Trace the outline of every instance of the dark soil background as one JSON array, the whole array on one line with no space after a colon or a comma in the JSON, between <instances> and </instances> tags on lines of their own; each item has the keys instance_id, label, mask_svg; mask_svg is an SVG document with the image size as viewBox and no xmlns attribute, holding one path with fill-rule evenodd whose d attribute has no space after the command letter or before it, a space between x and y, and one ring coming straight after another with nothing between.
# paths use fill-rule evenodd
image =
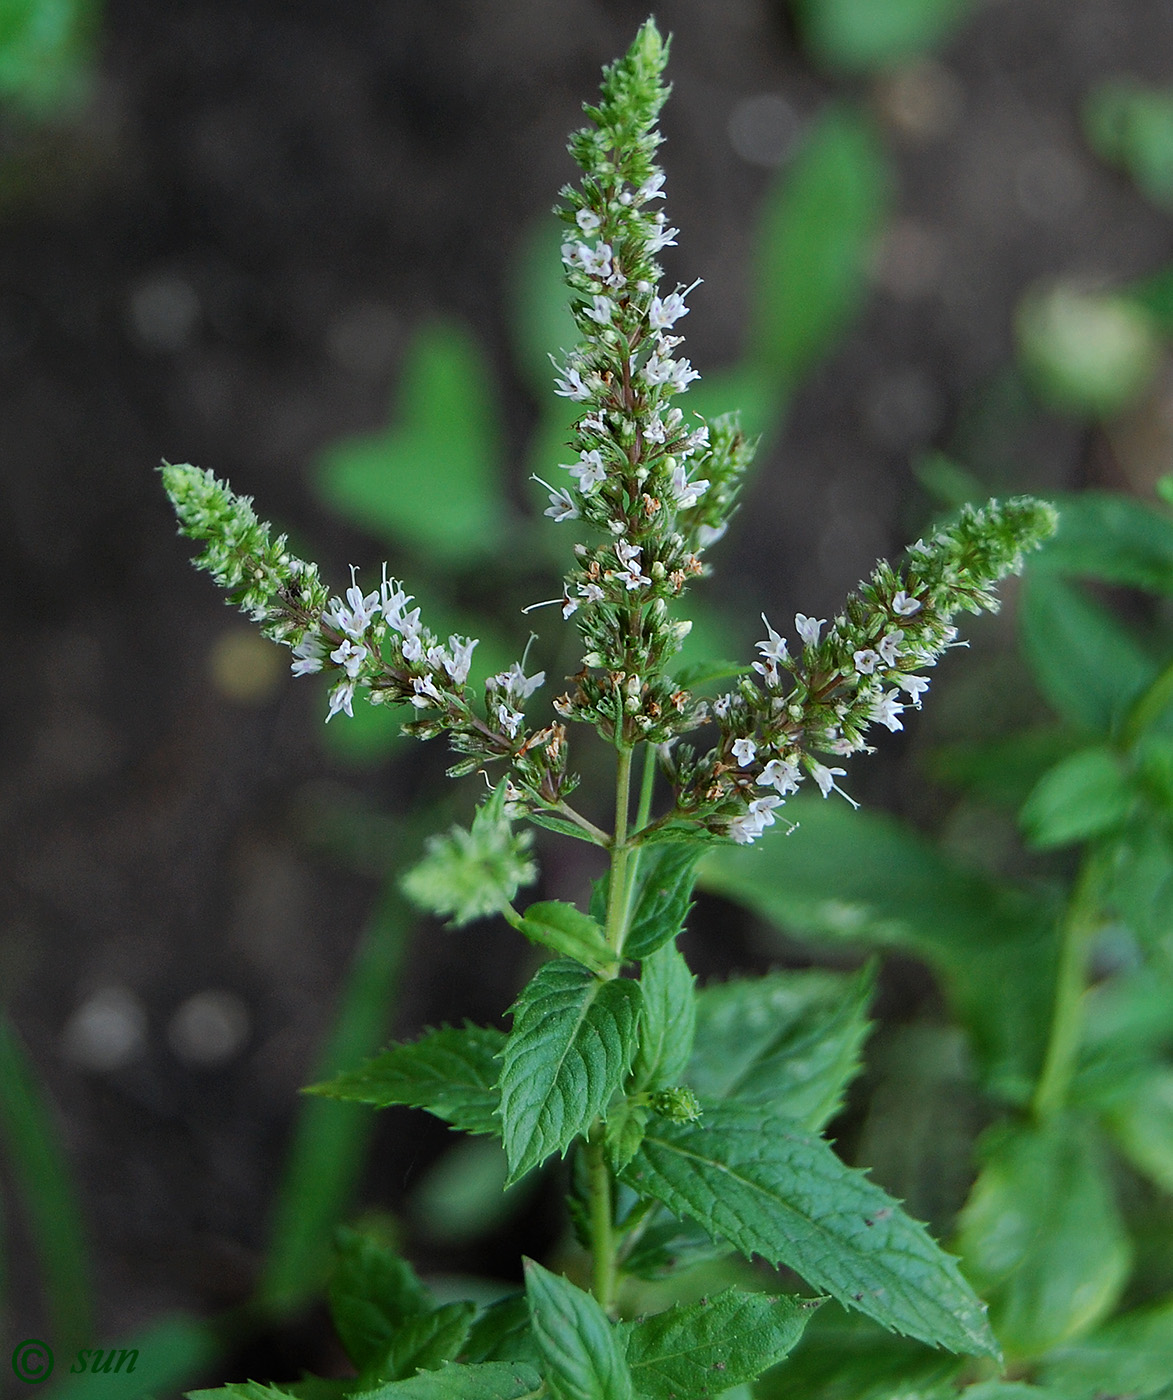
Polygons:
<instances>
[{"instance_id":1,"label":"dark soil background","mask_svg":"<svg viewBox=\"0 0 1173 1400\"><path fill-rule=\"evenodd\" d=\"M392 820L440 772L443 755L424 753L376 770L345 768L322 746L322 692L269 671L206 577L193 573L153 471L161 457L212 467L312 549L336 584L376 547L326 514L308 489L306 466L327 443L384 424L411 328L437 312L465 320L497 359L517 478L536 410L507 358L507 268L520 238L573 174L564 146L603 64L625 48L647 5L600 0L323 4L300 0L110 0L95 95L77 123L37 131L4 117L0 154L21 175L0 211L0 554L2 922L0 986L61 1118L96 1255L101 1337L114 1338L177 1306L206 1314L244 1300L253 1284L294 1109L378 884L307 846L299 813L330 790ZM758 0L663 0L656 17L674 36L665 152L671 220L683 230L668 275L706 280L691 300L688 354L703 371L735 356L747 298L746 260L754 208L807 119L844 88L870 104L900 167L895 216L862 323L800 395L779 449L760 467L719 565L718 589L741 609L825 614L874 561L920 531L928 508L908 469L915 451L977 441L997 490L1128 484L1134 463L1111 442L1041 413L1004 414L991 393L1012 353L1013 308L1033 279L1061 274L1119 283L1170 259L1173 228L1119 177L1096 164L1079 136L1078 105L1094 80L1119 73L1167 82L1173 15L1167 0L991 0L934 62L876 81L835 83L808 64L783 6ZM465 1014L491 1019L508 1004L519 964L510 943L482 929L449 936L432 929L418 937L392 1029L398 1035ZM378 1133L363 1200L394 1211L445 1135L391 1114ZM764 964L769 949L739 916L703 903L694 948L705 970ZM896 742L854 790L920 818L939 814ZM11 1209L12 1338L45 1334L28 1243ZM928 992L915 969L896 970L885 993L897 1014ZM421 1262L509 1273L515 1256L438 1257L416 1241ZM986 714L1017 692L977 671ZM1008 623L984 631L986 652L1005 651ZM540 1212L527 1247L552 1243Z\"/></svg>"}]
</instances>

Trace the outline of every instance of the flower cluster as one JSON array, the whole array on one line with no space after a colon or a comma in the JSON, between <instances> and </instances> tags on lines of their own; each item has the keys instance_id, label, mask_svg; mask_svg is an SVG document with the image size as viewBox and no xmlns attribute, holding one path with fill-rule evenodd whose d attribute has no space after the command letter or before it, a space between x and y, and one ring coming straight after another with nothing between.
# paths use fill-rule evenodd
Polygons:
<instances>
[{"instance_id":1,"label":"flower cluster","mask_svg":"<svg viewBox=\"0 0 1173 1400\"><path fill-rule=\"evenodd\" d=\"M292 648L294 676L323 672L331 679L327 722L340 712L352 717L354 697L362 691L372 704L405 703L421 713L404 728L422 738L448 731L453 748L468 756L452 770L462 774L496 758L511 761L521 796L529 795L538 805L554 805L574 784L567 774L563 729L557 724L532 733L524 726L524 703L544 681L544 674L526 677L520 663L485 682L484 705L475 708L469 681L476 639L452 635L445 646L420 620L420 609L401 584L384 572L379 588L364 593L354 568L344 596L329 596L315 566L290 555L284 535L271 541L269 525L257 519L249 498L239 496L211 473L186 465L163 465L163 482L176 510L182 534L206 542L197 564L229 590L229 599L251 615L267 636Z\"/></svg>"},{"instance_id":2,"label":"flower cluster","mask_svg":"<svg viewBox=\"0 0 1173 1400\"><path fill-rule=\"evenodd\" d=\"M679 648L690 624L672 620L669 606L704 569L699 554L723 532L740 478L753 454L733 419L690 421L672 401L700 376L680 351L678 325L689 311L686 299L699 283L664 293L656 256L677 238L657 204L663 197L663 174L653 159L660 140L655 121L667 91L660 80L667 49L649 21L626 56L605 71L600 104L586 109L594 124L571 137L570 150L585 174L580 188L565 188L560 212L567 230L562 256L581 342L557 369L556 392L583 406L575 431L576 460L561 465L568 483L550 486L549 516L558 522L581 520L603 539L576 547L576 567L565 580L562 616L574 617L585 643L584 663L572 691L555 702L561 715L593 722L607 737L664 742L697 724L701 706L665 675L667 663Z\"/></svg>"},{"instance_id":3,"label":"flower cluster","mask_svg":"<svg viewBox=\"0 0 1173 1400\"><path fill-rule=\"evenodd\" d=\"M826 619L795 615L796 649L763 618L768 636L757 644L758 658L736 688L711 703L720 732L720 742L698 762L688 753L671 764L680 815L687 814L743 845L753 841L776 820L776 811L808 776L826 798L847 773L832 760L869 749L864 736L873 724L900 731L905 706L918 707L930 681L918 672L931 667L958 636L951 619L960 611L997 610L993 585L1008 573L1021 570L1024 551L1038 546L1055 528L1055 512L1047 505L1025 498L963 510L955 523L914 544L900 573L882 561L823 635Z\"/></svg>"}]
</instances>

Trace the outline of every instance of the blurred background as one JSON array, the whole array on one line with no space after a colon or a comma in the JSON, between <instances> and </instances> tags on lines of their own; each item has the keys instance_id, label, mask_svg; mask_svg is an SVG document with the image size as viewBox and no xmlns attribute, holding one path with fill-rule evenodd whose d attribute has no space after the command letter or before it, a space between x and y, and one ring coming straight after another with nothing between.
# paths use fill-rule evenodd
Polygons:
<instances>
[{"instance_id":1,"label":"blurred background","mask_svg":"<svg viewBox=\"0 0 1173 1400\"><path fill-rule=\"evenodd\" d=\"M567 423L546 358L574 337L559 302L555 196L574 173L564 144L605 63L624 50L648 8L615 0L319 4L301 0L0 0L0 635L3 639L2 928L6 1336L110 1340L162 1327L187 1383L328 1366L332 1342L313 1302L332 1223L356 1207L378 1210L425 1272L512 1278L519 1246L539 1255L557 1246L557 1183L501 1206L496 1158L446 1153L448 1133L434 1120L297 1099L299 1086L427 1024L502 1016L528 955L494 924L448 932L412 916L389 880L432 832L470 814L473 789L444 783L441 745L409 746L374 711L324 726L325 689L302 679L191 569L154 471L160 460L191 461L232 480L339 587L387 559L438 622L481 636L486 671L518 656L533 625L536 659L561 676L556 614L518 611L553 594L567 543L528 474L554 471ZM1159 0L662 0L655 17L673 36L664 152L670 221L683 231L664 259L669 283L703 277L684 327L705 413L743 406L763 449L699 607L696 655L746 657L764 609L781 631L796 610L827 617L874 561L922 533L934 512L977 495L1097 487L1145 498L1173 464L1170 299L1156 275L1173 257L1173 8ZM852 794L936 834L949 852L982 868L1014 869L1013 827L933 786L926 755L962 734L994 735L1030 719L1040 700L1017 655L1012 607L940 667L931 706L850 775ZM703 976L809 961L809 952L715 895L702 895L687 950ZM940 995L922 963L897 956L881 977L880 1012L913 1023ZM592 852L542 840L544 896L582 898ZM967 1185L964 1174L923 1210L948 1221ZM863 1132L866 1092L837 1136ZM215 1337L184 1319L221 1318Z\"/></svg>"}]
</instances>

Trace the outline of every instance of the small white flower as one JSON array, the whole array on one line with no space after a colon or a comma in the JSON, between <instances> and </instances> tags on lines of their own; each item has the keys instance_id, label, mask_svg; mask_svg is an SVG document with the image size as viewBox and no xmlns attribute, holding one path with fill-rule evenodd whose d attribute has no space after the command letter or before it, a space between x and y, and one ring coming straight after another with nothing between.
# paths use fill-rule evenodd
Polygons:
<instances>
[{"instance_id":1,"label":"small white flower","mask_svg":"<svg viewBox=\"0 0 1173 1400\"><path fill-rule=\"evenodd\" d=\"M587 249L582 256L581 261L582 267L587 273L600 278L606 278L610 276L612 271L612 249L610 244L603 242L598 242L594 249Z\"/></svg>"},{"instance_id":2,"label":"small white flower","mask_svg":"<svg viewBox=\"0 0 1173 1400\"><path fill-rule=\"evenodd\" d=\"M727 693L718 697L712 701L712 709L717 716L722 719L726 718L729 714L733 698L731 694Z\"/></svg>"},{"instance_id":3,"label":"small white flower","mask_svg":"<svg viewBox=\"0 0 1173 1400\"><path fill-rule=\"evenodd\" d=\"M636 199L641 203L652 199L665 197L662 191L665 176L662 170L656 169L640 187L636 193Z\"/></svg>"},{"instance_id":4,"label":"small white flower","mask_svg":"<svg viewBox=\"0 0 1173 1400\"><path fill-rule=\"evenodd\" d=\"M601 225L602 220L598 214L591 210L584 208L577 211L575 218L578 226L586 235L596 232Z\"/></svg>"},{"instance_id":5,"label":"small white flower","mask_svg":"<svg viewBox=\"0 0 1173 1400\"><path fill-rule=\"evenodd\" d=\"M579 429L581 433L591 432L602 435L605 430L601 415L597 414L590 414L583 417L578 424Z\"/></svg>"},{"instance_id":6,"label":"small white flower","mask_svg":"<svg viewBox=\"0 0 1173 1400\"><path fill-rule=\"evenodd\" d=\"M544 511L544 515L552 517L556 523L579 518L579 511L577 505L567 489L553 489L548 483L533 475L532 479L545 487L549 493L550 506Z\"/></svg>"},{"instance_id":7,"label":"small white flower","mask_svg":"<svg viewBox=\"0 0 1173 1400\"><path fill-rule=\"evenodd\" d=\"M773 787L783 796L797 791L800 783L800 771L798 765L793 760L776 758L769 761L765 766L757 781L760 786Z\"/></svg>"},{"instance_id":8,"label":"small white flower","mask_svg":"<svg viewBox=\"0 0 1173 1400\"><path fill-rule=\"evenodd\" d=\"M594 603L602 601L604 597L603 589L598 585L594 583L587 583L585 584L579 584L578 589L579 594L587 603Z\"/></svg>"},{"instance_id":9,"label":"small white flower","mask_svg":"<svg viewBox=\"0 0 1173 1400\"><path fill-rule=\"evenodd\" d=\"M412 686L415 693L411 698L411 704L417 708L426 708L432 702L442 702L442 696L431 676L413 678Z\"/></svg>"},{"instance_id":10,"label":"small white flower","mask_svg":"<svg viewBox=\"0 0 1173 1400\"><path fill-rule=\"evenodd\" d=\"M600 453L597 449L582 452L581 461L566 468L577 481L579 488L585 496L606 479L606 470Z\"/></svg>"},{"instance_id":11,"label":"small white flower","mask_svg":"<svg viewBox=\"0 0 1173 1400\"><path fill-rule=\"evenodd\" d=\"M612 320L616 310L615 304L610 297L602 295L594 295L591 307L585 310L585 315L601 325L608 325Z\"/></svg>"},{"instance_id":12,"label":"small white flower","mask_svg":"<svg viewBox=\"0 0 1173 1400\"><path fill-rule=\"evenodd\" d=\"M450 636L449 641L451 655L445 657L442 663L449 676L456 685L461 686L467 681L471 666L472 653L478 644L478 639L463 639L457 636Z\"/></svg>"},{"instance_id":13,"label":"small white flower","mask_svg":"<svg viewBox=\"0 0 1173 1400\"><path fill-rule=\"evenodd\" d=\"M657 444L663 444L666 439L665 426L657 415L643 428L643 436L645 441Z\"/></svg>"},{"instance_id":14,"label":"small white flower","mask_svg":"<svg viewBox=\"0 0 1173 1400\"><path fill-rule=\"evenodd\" d=\"M834 780L836 776L846 776L846 770L834 767L827 767L812 759L807 759L808 771L816 783L824 798L828 797L833 788L837 790L837 785Z\"/></svg>"},{"instance_id":15,"label":"small white flower","mask_svg":"<svg viewBox=\"0 0 1173 1400\"><path fill-rule=\"evenodd\" d=\"M666 383L671 377L675 368L675 362L668 358L662 358L658 352L651 355L643 368L643 376L647 383L654 385Z\"/></svg>"},{"instance_id":16,"label":"small white flower","mask_svg":"<svg viewBox=\"0 0 1173 1400\"><path fill-rule=\"evenodd\" d=\"M766 686L771 689L777 688L780 683L780 674L777 662L771 659L764 662L754 661L751 668L763 676Z\"/></svg>"},{"instance_id":17,"label":"small white flower","mask_svg":"<svg viewBox=\"0 0 1173 1400\"><path fill-rule=\"evenodd\" d=\"M874 672L881 659L878 653L870 648L855 650L853 656L854 664L858 673L870 675Z\"/></svg>"},{"instance_id":18,"label":"small white flower","mask_svg":"<svg viewBox=\"0 0 1173 1400\"><path fill-rule=\"evenodd\" d=\"M638 565L643 547L632 544L625 540L618 540L615 545L615 551L620 563L625 566L634 564Z\"/></svg>"},{"instance_id":19,"label":"small white flower","mask_svg":"<svg viewBox=\"0 0 1173 1400\"><path fill-rule=\"evenodd\" d=\"M329 710L326 719L327 724L340 710L350 717L353 717L352 703L355 691L356 682L350 678L336 684L330 692L329 701Z\"/></svg>"},{"instance_id":20,"label":"small white flower","mask_svg":"<svg viewBox=\"0 0 1173 1400\"><path fill-rule=\"evenodd\" d=\"M569 618L579 608L579 603L577 599L573 599L566 595L562 601L562 615L564 620Z\"/></svg>"},{"instance_id":21,"label":"small white flower","mask_svg":"<svg viewBox=\"0 0 1173 1400\"><path fill-rule=\"evenodd\" d=\"M404 639L401 649L404 660L413 665L422 662L425 656L425 646L422 638L418 632L404 632Z\"/></svg>"},{"instance_id":22,"label":"small white flower","mask_svg":"<svg viewBox=\"0 0 1173 1400\"><path fill-rule=\"evenodd\" d=\"M670 328L679 319L688 313L689 308L685 304L683 295L678 291L665 298L656 296L651 299L647 313L649 326L656 331Z\"/></svg>"},{"instance_id":23,"label":"small white flower","mask_svg":"<svg viewBox=\"0 0 1173 1400\"><path fill-rule=\"evenodd\" d=\"M763 613L762 619L767 629L768 639L755 645L761 655L776 662L786 659L788 655L787 644L784 638L773 629Z\"/></svg>"},{"instance_id":24,"label":"small white flower","mask_svg":"<svg viewBox=\"0 0 1173 1400\"><path fill-rule=\"evenodd\" d=\"M894 597L892 601L892 610L900 616L911 616L921 609L922 605L918 600L910 597L905 591L901 590Z\"/></svg>"},{"instance_id":25,"label":"small white flower","mask_svg":"<svg viewBox=\"0 0 1173 1400\"><path fill-rule=\"evenodd\" d=\"M325 648L319 636L313 633L308 633L292 650L292 655L297 659L291 665L291 671L294 677L318 672L322 669L322 664L325 653Z\"/></svg>"},{"instance_id":26,"label":"small white flower","mask_svg":"<svg viewBox=\"0 0 1173 1400\"><path fill-rule=\"evenodd\" d=\"M362 645L345 638L335 650L330 653L330 659L343 668L351 679L356 678L363 662L368 654L368 649Z\"/></svg>"},{"instance_id":27,"label":"small white flower","mask_svg":"<svg viewBox=\"0 0 1173 1400\"><path fill-rule=\"evenodd\" d=\"M497 707L497 718L502 729L510 739L514 738L523 720L523 715L501 702Z\"/></svg>"},{"instance_id":28,"label":"small white flower","mask_svg":"<svg viewBox=\"0 0 1173 1400\"><path fill-rule=\"evenodd\" d=\"M668 228L664 227L662 215L657 215L657 229L648 239L645 245L645 250L648 255L653 255L667 246L676 246L676 236L680 230L676 228Z\"/></svg>"},{"instance_id":29,"label":"small white flower","mask_svg":"<svg viewBox=\"0 0 1173 1400\"><path fill-rule=\"evenodd\" d=\"M707 548L719 541L728 530L728 520L716 526L702 524L697 527L697 538L698 544L702 549Z\"/></svg>"},{"instance_id":30,"label":"small white flower","mask_svg":"<svg viewBox=\"0 0 1173 1400\"><path fill-rule=\"evenodd\" d=\"M558 374L556 380L555 394L576 401L583 401L590 397L590 391L584 382L578 369L573 366L569 366L563 371L555 364Z\"/></svg>"},{"instance_id":31,"label":"small white flower","mask_svg":"<svg viewBox=\"0 0 1173 1400\"><path fill-rule=\"evenodd\" d=\"M771 825L775 822L774 809L784 804L780 796L767 795L753 799L748 806L748 813L765 826Z\"/></svg>"},{"instance_id":32,"label":"small white flower","mask_svg":"<svg viewBox=\"0 0 1173 1400\"><path fill-rule=\"evenodd\" d=\"M700 379L700 373L692 368L690 361L687 358L671 361L671 373L666 382L668 387L675 393L684 392L690 383Z\"/></svg>"},{"instance_id":33,"label":"small white flower","mask_svg":"<svg viewBox=\"0 0 1173 1400\"><path fill-rule=\"evenodd\" d=\"M920 704L920 697L929 687L929 682L927 678L915 675L901 675L896 678L898 686L910 696L915 706L919 708Z\"/></svg>"},{"instance_id":34,"label":"small white flower","mask_svg":"<svg viewBox=\"0 0 1173 1400\"><path fill-rule=\"evenodd\" d=\"M523 701L528 698L545 682L545 672L541 671L530 677L526 677L521 662L514 662L508 671L500 673L488 679L487 686L491 689L501 688L512 701Z\"/></svg>"},{"instance_id":35,"label":"small white flower","mask_svg":"<svg viewBox=\"0 0 1173 1400\"><path fill-rule=\"evenodd\" d=\"M752 763L757 753L756 745L752 739L743 737L734 741L731 747L732 752L741 767L745 767Z\"/></svg>"},{"instance_id":36,"label":"small white flower","mask_svg":"<svg viewBox=\"0 0 1173 1400\"><path fill-rule=\"evenodd\" d=\"M795 627L804 644L813 647L818 645L821 628L825 623L826 619L819 619L798 613L795 616Z\"/></svg>"},{"instance_id":37,"label":"small white flower","mask_svg":"<svg viewBox=\"0 0 1173 1400\"><path fill-rule=\"evenodd\" d=\"M696 505L701 495L708 490L710 483L706 478L690 482L685 469L681 464L674 467L669 489L676 505L681 510L688 509Z\"/></svg>"},{"instance_id":38,"label":"small white flower","mask_svg":"<svg viewBox=\"0 0 1173 1400\"><path fill-rule=\"evenodd\" d=\"M625 586L628 591L633 591L642 587L651 587L652 579L641 572L638 564L632 564L628 569L619 573L618 577L623 580Z\"/></svg>"},{"instance_id":39,"label":"small white flower","mask_svg":"<svg viewBox=\"0 0 1173 1400\"><path fill-rule=\"evenodd\" d=\"M885 725L890 731L895 732L903 729L903 725L898 717L903 711L904 707L897 699L898 691L894 689L887 691L873 702L870 711L871 718Z\"/></svg>"},{"instance_id":40,"label":"small white flower","mask_svg":"<svg viewBox=\"0 0 1173 1400\"><path fill-rule=\"evenodd\" d=\"M887 666L895 666L899 652L900 643L904 640L904 632L900 629L894 629L883 637L877 648Z\"/></svg>"}]
</instances>

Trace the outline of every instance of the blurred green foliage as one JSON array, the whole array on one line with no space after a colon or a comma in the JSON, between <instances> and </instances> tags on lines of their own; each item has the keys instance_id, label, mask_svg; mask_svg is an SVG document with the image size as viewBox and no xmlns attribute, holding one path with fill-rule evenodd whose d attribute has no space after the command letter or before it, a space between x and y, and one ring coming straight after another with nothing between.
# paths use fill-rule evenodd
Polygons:
<instances>
[{"instance_id":1,"label":"blurred green foliage","mask_svg":"<svg viewBox=\"0 0 1173 1400\"><path fill-rule=\"evenodd\" d=\"M88 90L101 14L100 0L1 0L0 5L0 102L8 102L32 117L41 118L73 106Z\"/></svg>"},{"instance_id":2,"label":"blurred green foliage","mask_svg":"<svg viewBox=\"0 0 1173 1400\"><path fill-rule=\"evenodd\" d=\"M804 42L814 59L831 69L845 73L863 73L883 68L923 53L951 36L973 9L972 0L792 0Z\"/></svg>"}]
</instances>

